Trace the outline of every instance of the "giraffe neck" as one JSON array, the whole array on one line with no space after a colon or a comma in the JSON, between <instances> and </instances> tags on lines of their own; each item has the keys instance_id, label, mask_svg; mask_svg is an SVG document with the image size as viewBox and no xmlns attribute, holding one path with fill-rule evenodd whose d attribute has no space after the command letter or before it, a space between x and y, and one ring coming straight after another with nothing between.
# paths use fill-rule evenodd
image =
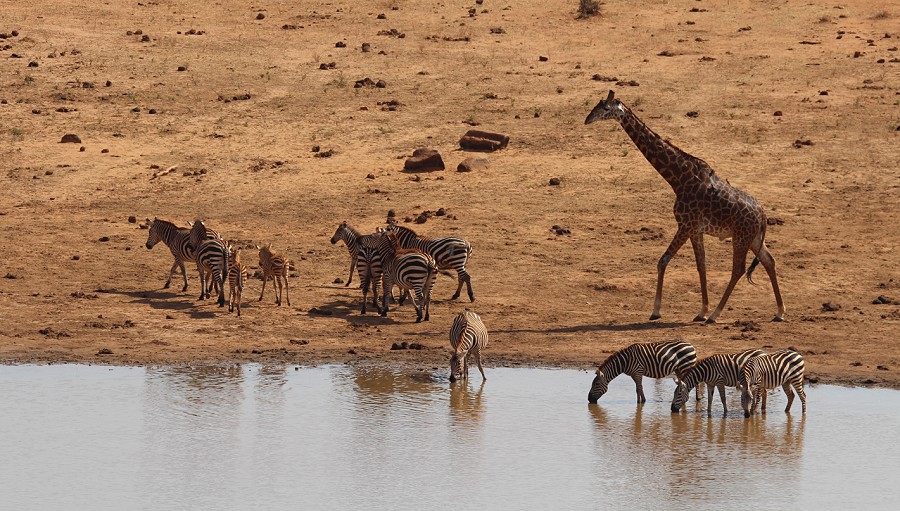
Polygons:
<instances>
[{"instance_id":1,"label":"giraffe neck","mask_svg":"<svg viewBox=\"0 0 900 511\"><path fill-rule=\"evenodd\" d=\"M648 161L669 184L677 194L685 185L697 179L694 173L694 165L688 165L694 158L663 139L642 121L627 107L622 104L622 114L617 119L625 131Z\"/></svg>"}]
</instances>

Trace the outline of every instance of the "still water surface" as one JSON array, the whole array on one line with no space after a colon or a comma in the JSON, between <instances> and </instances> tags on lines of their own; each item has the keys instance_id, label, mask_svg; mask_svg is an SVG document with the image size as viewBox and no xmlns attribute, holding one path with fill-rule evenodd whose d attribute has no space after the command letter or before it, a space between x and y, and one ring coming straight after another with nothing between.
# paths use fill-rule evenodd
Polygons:
<instances>
[{"instance_id":1,"label":"still water surface","mask_svg":"<svg viewBox=\"0 0 900 511\"><path fill-rule=\"evenodd\" d=\"M252 365L230 368L132 368L69 365L61 366L0 366L0 508L13 510L190 509L533 509L803 509L895 509L900 489L900 391L808 386L808 415L783 414L784 394L769 397L770 413L744 420L733 388L726 417L716 396L712 418L693 403L679 416L668 411L674 382L644 380L648 403L637 407L632 380L617 378L598 405L588 405L586 398L593 374L571 370L489 369L487 384L475 372L467 385L449 385L445 372L396 372L385 368L337 366L309 368Z\"/></svg>"}]
</instances>

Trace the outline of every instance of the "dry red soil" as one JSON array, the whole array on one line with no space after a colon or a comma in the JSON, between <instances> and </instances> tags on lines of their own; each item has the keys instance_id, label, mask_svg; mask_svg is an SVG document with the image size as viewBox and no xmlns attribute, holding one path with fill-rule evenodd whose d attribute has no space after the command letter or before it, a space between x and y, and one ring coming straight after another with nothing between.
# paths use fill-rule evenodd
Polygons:
<instances>
[{"instance_id":1,"label":"dry red soil","mask_svg":"<svg viewBox=\"0 0 900 511\"><path fill-rule=\"evenodd\" d=\"M575 20L576 1L283 1L244 2L38 0L4 3L0 20L0 180L0 360L11 363L195 364L269 360L300 364L373 362L427 368L447 367L450 321L464 307L479 312L491 332L487 364L592 368L613 351L634 342L684 337L703 355L754 346L800 350L814 381L900 386L900 228L900 63L900 14L896 2L670 1L606 2L599 17ZM757 272L757 287L741 281L715 326L691 323L701 303L692 251L686 245L668 267L661 321L649 322L658 260L674 234L673 193L615 122L583 125L586 114L611 89L655 131L711 165L719 175L756 197L777 223L767 233L787 309L784 323L771 323L776 304L765 272ZM429 322L416 325L410 305L393 309L388 318L359 314L360 290L333 281L348 278L348 252L328 241L342 219L369 233L393 210L401 220L443 207L447 213L410 226L425 235L454 234L468 238L475 249L469 266L477 301L449 301L456 282L440 275ZM256 267L253 245L268 241L299 264L291 285L291 306L275 307L271 293L258 303L260 280L249 281L240 319L211 301L199 302L196 270L189 267L190 290L161 289L173 258L162 244L148 252L144 218L158 216L183 225L197 217L244 248L244 259ZM459 137L474 125L510 136L509 147L488 155L490 169L458 174L456 164L471 154L458 149ZM730 276L730 242L706 238L711 300L716 304ZM414 175L402 172L404 158L423 145L441 151L448 170ZM391 351L392 343L424 344L421 350ZM354 88L365 77L386 86ZM59 143L70 132L82 142ZM880 295L896 302L874 304Z\"/></svg>"}]
</instances>

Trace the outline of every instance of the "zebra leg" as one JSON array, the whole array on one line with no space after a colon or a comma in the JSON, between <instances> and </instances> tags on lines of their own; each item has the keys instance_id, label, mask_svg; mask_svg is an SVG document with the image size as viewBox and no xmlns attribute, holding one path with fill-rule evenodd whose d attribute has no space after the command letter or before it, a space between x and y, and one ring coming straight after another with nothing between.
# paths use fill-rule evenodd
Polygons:
<instances>
[{"instance_id":1,"label":"zebra leg","mask_svg":"<svg viewBox=\"0 0 900 511\"><path fill-rule=\"evenodd\" d=\"M464 277L467 288L467 292L470 299L470 302L474 302L475 300L474 294L472 288L470 275L467 273L465 273Z\"/></svg>"},{"instance_id":2,"label":"zebra leg","mask_svg":"<svg viewBox=\"0 0 900 511\"><path fill-rule=\"evenodd\" d=\"M788 413L792 405L794 398L794 394L792 390L790 382L786 382L782 387L787 397L787 404L785 409L785 413Z\"/></svg>"},{"instance_id":3,"label":"zebra leg","mask_svg":"<svg viewBox=\"0 0 900 511\"><path fill-rule=\"evenodd\" d=\"M182 273L184 284L182 290L182 292L186 292L188 288L188 281L186 273L186 269L184 264L181 260L177 261ZM171 274L170 277L171 279Z\"/></svg>"},{"instance_id":4,"label":"zebra leg","mask_svg":"<svg viewBox=\"0 0 900 511\"><path fill-rule=\"evenodd\" d=\"M454 294L452 295L451 300L456 300L460 297L461 291L463 284L463 280L461 275L458 270L458 286Z\"/></svg>"},{"instance_id":5,"label":"zebra leg","mask_svg":"<svg viewBox=\"0 0 900 511\"><path fill-rule=\"evenodd\" d=\"M354 253L351 257L350 269L350 273L345 287L349 287L352 281L354 272L358 262L358 255Z\"/></svg>"},{"instance_id":6,"label":"zebra leg","mask_svg":"<svg viewBox=\"0 0 900 511\"><path fill-rule=\"evenodd\" d=\"M486 381L486 376L483 367L480 354L480 349L476 349L475 353L474 354L480 373L481 372L483 379L483 381Z\"/></svg>"},{"instance_id":7,"label":"zebra leg","mask_svg":"<svg viewBox=\"0 0 900 511\"><path fill-rule=\"evenodd\" d=\"M710 386L707 398L708 402L707 412L707 416L711 418L712 412L712 406L714 398L715 392L715 386ZM721 395L724 396L724 394Z\"/></svg>"},{"instance_id":8,"label":"zebra leg","mask_svg":"<svg viewBox=\"0 0 900 511\"><path fill-rule=\"evenodd\" d=\"M360 314L365 316L366 312L366 304L368 292L369 292L370 282L368 278L361 280L360 286L362 291L363 296ZM373 288L373 298L376 292ZM377 309L377 298L375 304Z\"/></svg>"},{"instance_id":9,"label":"zebra leg","mask_svg":"<svg viewBox=\"0 0 900 511\"><path fill-rule=\"evenodd\" d=\"M262 301L263 299L265 289L267 281L268 281L268 274L264 271L263 279L263 283L261 293L259 298L258 301Z\"/></svg>"},{"instance_id":10,"label":"zebra leg","mask_svg":"<svg viewBox=\"0 0 900 511\"><path fill-rule=\"evenodd\" d=\"M218 307L224 307L225 303L225 287L226 283L225 280L227 276L227 268L224 268L223 271L219 271L219 275L214 275L215 281L219 284L218 301Z\"/></svg>"},{"instance_id":11,"label":"zebra leg","mask_svg":"<svg viewBox=\"0 0 900 511\"><path fill-rule=\"evenodd\" d=\"M723 407L723 413L727 414L727 408L725 392L725 388L724 384L719 384L718 389L720 397ZM712 389L710 389L710 393L712 393Z\"/></svg>"},{"instance_id":12,"label":"zebra leg","mask_svg":"<svg viewBox=\"0 0 900 511\"><path fill-rule=\"evenodd\" d=\"M802 412L805 416L806 410L806 395L803 386L803 382L802 377L798 380L800 381L795 381L794 386L795 389L800 398L802 406Z\"/></svg>"},{"instance_id":13,"label":"zebra leg","mask_svg":"<svg viewBox=\"0 0 900 511\"><path fill-rule=\"evenodd\" d=\"M415 288L415 299L412 301L416 309L417 317L416 323L421 322L423 318L424 306L424 297L421 288Z\"/></svg>"},{"instance_id":14,"label":"zebra leg","mask_svg":"<svg viewBox=\"0 0 900 511\"><path fill-rule=\"evenodd\" d=\"M384 277L382 282L383 288L382 306L380 313L381 317L387 317L389 309L389 303L388 296L393 286L393 282L388 278Z\"/></svg>"},{"instance_id":15,"label":"zebra leg","mask_svg":"<svg viewBox=\"0 0 900 511\"><path fill-rule=\"evenodd\" d=\"M205 297L206 289L206 283L204 271L203 271L198 264L198 270L201 287L201 291L200 295L198 299L202 301Z\"/></svg>"},{"instance_id":16,"label":"zebra leg","mask_svg":"<svg viewBox=\"0 0 900 511\"><path fill-rule=\"evenodd\" d=\"M285 269L286 272L284 276L285 296L287 303L288 306L290 306L289 289L288 273Z\"/></svg>"},{"instance_id":17,"label":"zebra leg","mask_svg":"<svg viewBox=\"0 0 900 511\"><path fill-rule=\"evenodd\" d=\"M631 376L634 381L636 385L637 401L639 403L646 403L646 398L643 391L642 384L642 374L635 374Z\"/></svg>"},{"instance_id":18,"label":"zebra leg","mask_svg":"<svg viewBox=\"0 0 900 511\"><path fill-rule=\"evenodd\" d=\"M705 382L699 382L697 386L695 388L695 400L699 402L701 400L703 393Z\"/></svg>"},{"instance_id":19,"label":"zebra leg","mask_svg":"<svg viewBox=\"0 0 900 511\"><path fill-rule=\"evenodd\" d=\"M273 278L273 287L275 290L275 301L276 305L280 306L282 302L282 296L283 288L282 284L281 277L276 273Z\"/></svg>"},{"instance_id":20,"label":"zebra leg","mask_svg":"<svg viewBox=\"0 0 900 511\"><path fill-rule=\"evenodd\" d=\"M175 261L170 269L170 271L168 275L168 277L163 287L163 289L167 289L169 288L171 283L172 277L176 270L179 266L179 261L176 257Z\"/></svg>"}]
</instances>

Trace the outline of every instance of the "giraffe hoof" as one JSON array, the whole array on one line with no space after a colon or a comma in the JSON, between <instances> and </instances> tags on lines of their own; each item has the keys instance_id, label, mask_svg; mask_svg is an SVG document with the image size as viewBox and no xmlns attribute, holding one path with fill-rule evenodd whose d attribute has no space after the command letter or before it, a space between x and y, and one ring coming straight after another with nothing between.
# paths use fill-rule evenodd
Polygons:
<instances>
[{"instance_id":1,"label":"giraffe hoof","mask_svg":"<svg viewBox=\"0 0 900 511\"><path fill-rule=\"evenodd\" d=\"M772 322L782 322L784 321L783 317L777 316L775 316L772 320Z\"/></svg>"},{"instance_id":2,"label":"giraffe hoof","mask_svg":"<svg viewBox=\"0 0 900 511\"><path fill-rule=\"evenodd\" d=\"M693 320L693 322L702 322L706 320L706 317L702 314L698 314Z\"/></svg>"},{"instance_id":3,"label":"giraffe hoof","mask_svg":"<svg viewBox=\"0 0 900 511\"><path fill-rule=\"evenodd\" d=\"M715 324L717 323L716 319L712 318L710 318L705 321L705 324L710 325Z\"/></svg>"},{"instance_id":4,"label":"giraffe hoof","mask_svg":"<svg viewBox=\"0 0 900 511\"><path fill-rule=\"evenodd\" d=\"M657 313L652 313L649 319L651 321L653 321L661 318L661 314Z\"/></svg>"}]
</instances>

